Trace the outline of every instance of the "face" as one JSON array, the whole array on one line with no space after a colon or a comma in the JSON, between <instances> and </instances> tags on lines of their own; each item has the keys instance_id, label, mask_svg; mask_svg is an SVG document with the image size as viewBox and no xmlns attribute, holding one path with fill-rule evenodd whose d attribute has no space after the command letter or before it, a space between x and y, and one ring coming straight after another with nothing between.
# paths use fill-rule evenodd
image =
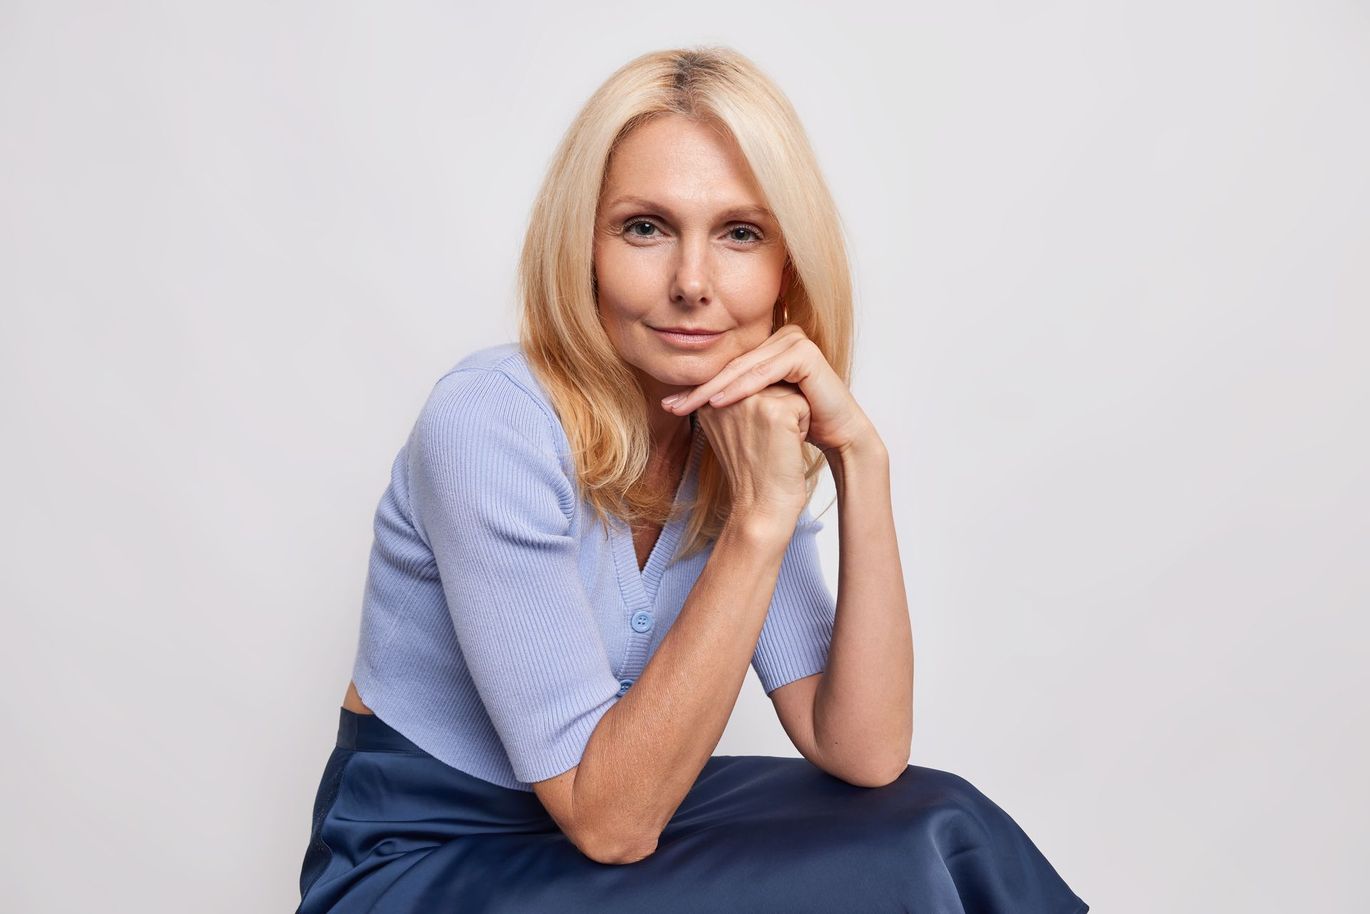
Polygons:
<instances>
[{"instance_id":1,"label":"face","mask_svg":"<svg viewBox=\"0 0 1370 914\"><path fill-rule=\"evenodd\" d=\"M774 309L788 282L785 251L776 219L764 208L763 198L736 143L717 128L669 114L647 122L625 136L611 158L596 221L594 260L600 322L622 358L633 367L649 397L649 405L673 392L694 387L712 378L732 359L761 344L771 335ZM705 336L679 336L664 332L673 329L710 332Z\"/></svg>"}]
</instances>

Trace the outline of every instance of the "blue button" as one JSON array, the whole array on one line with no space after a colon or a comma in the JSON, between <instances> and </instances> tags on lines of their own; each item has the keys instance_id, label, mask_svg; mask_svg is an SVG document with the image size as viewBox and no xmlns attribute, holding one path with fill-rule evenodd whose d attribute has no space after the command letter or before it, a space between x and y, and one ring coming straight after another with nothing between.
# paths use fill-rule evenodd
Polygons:
<instances>
[{"instance_id":1,"label":"blue button","mask_svg":"<svg viewBox=\"0 0 1370 914\"><path fill-rule=\"evenodd\" d=\"M618 694L623 695L632 685L634 680L630 679L625 679L620 681L620 688Z\"/></svg>"},{"instance_id":2,"label":"blue button","mask_svg":"<svg viewBox=\"0 0 1370 914\"><path fill-rule=\"evenodd\" d=\"M639 611L633 615L631 622L632 628L638 632L645 632L652 628L653 620L653 616L651 612L647 611Z\"/></svg>"}]
</instances>

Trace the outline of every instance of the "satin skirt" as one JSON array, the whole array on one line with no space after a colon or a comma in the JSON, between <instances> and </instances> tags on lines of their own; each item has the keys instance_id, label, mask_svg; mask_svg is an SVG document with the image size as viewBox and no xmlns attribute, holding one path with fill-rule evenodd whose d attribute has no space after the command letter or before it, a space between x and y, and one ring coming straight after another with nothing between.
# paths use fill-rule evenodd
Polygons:
<instances>
[{"instance_id":1,"label":"satin skirt","mask_svg":"<svg viewBox=\"0 0 1370 914\"><path fill-rule=\"evenodd\" d=\"M865 789L834 778L800 757L712 756L661 835L656 852L633 864L602 864L585 857L561 832L534 794L493 784L441 763L375 716L342 710L336 746L328 758L316 796L311 835L301 870L299 914L382 912L389 914L689 914L736 912L751 914L1079 914L1089 910L1010 816L965 779L951 772L911 765L887 787Z\"/></svg>"}]
</instances>

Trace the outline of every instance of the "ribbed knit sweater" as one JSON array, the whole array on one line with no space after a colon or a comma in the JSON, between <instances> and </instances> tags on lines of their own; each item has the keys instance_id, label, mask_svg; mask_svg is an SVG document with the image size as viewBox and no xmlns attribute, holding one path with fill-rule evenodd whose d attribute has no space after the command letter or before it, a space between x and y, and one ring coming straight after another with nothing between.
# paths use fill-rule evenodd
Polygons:
<instances>
[{"instance_id":1,"label":"ribbed knit sweater","mask_svg":"<svg viewBox=\"0 0 1370 914\"><path fill-rule=\"evenodd\" d=\"M674 559L687 518L683 516L664 525L643 569L639 570L631 528L617 517L606 528L577 494L568 438L550 401L516 341L471 352L436 381L394 463L376 514L352 678L363 701L383 720L444 763L494 784L521 790L576 766L598 721L641 674L680 611L712 551L712 545L686 560ZM766 693L825 668L836 604L823 578L814 534L824 525L805 508L788 546L751 663ZM705 436L696 426L686 468L675 495L677 505L694 496Z\"/></svg>"}]
</instances>

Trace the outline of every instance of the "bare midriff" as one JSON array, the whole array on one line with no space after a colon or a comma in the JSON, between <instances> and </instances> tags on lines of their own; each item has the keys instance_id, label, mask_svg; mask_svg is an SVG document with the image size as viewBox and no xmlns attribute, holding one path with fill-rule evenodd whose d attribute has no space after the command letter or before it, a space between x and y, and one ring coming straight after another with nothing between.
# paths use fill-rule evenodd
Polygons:
<instances>
[{"instance_id":1,"label":"bare midriff","mask_svg":"<svg viewBox=\"0 0 1370 914\"><path fill-rule=\"evenodd\" d=\"M354 683L350 681L345 697L343 701L342 707L356 713L366 715L372 715L375 713L363 703Z\"/></svg>"}]
</instances>

